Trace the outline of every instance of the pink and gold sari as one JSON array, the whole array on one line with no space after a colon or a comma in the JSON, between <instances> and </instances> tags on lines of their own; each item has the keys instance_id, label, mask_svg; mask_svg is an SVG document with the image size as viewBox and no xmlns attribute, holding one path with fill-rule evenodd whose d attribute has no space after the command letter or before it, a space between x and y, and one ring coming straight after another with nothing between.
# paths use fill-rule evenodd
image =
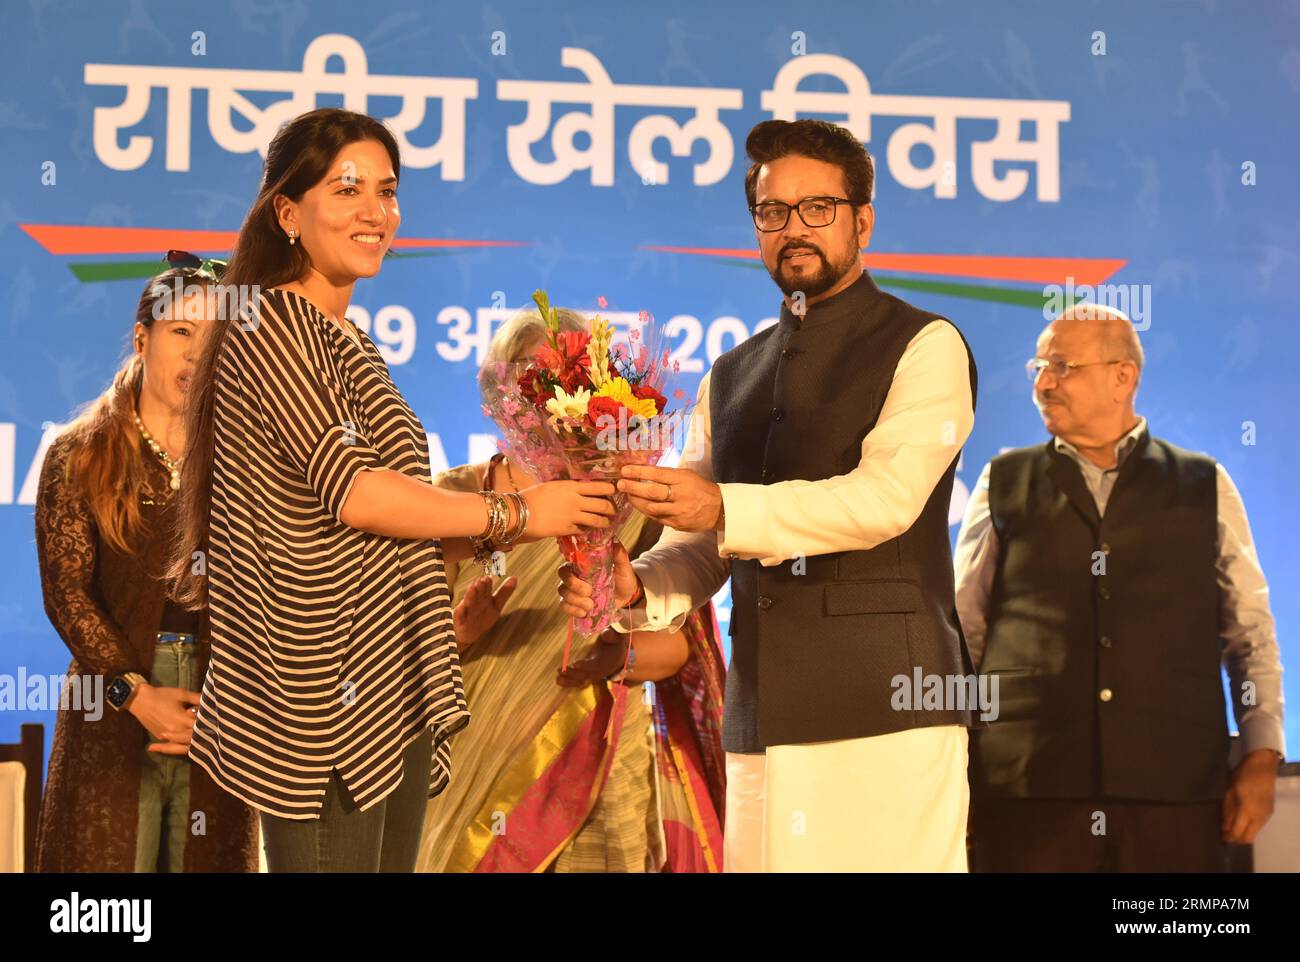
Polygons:
<instances>
[{"instance_id":1,"label":"pink and gold sari","mask_svg":"<svg viewBox=\"0 0 1300 962\"><path fill-rule=\"evenodd\" d=\"M678 675L656 684L653 713L641 705L641 687L607 683L564 689L555 683L569 620L559 609L555 571L563 561L553 540L518 547L507 555L506 571L520 581L499 622L463 654L462 672L472 723L452 741L453 777L444 792L429 802L417 871L518 872L605 870L603 865L675 871L721 871L724 769L720 738L723 666L711 605L693 613L683 628L691 654ZM434 479L441 487L477 491L483 484L483 465L455 468ZM456 601L482 572L469 562L447 568ZM623 544L636 545L646 519L635 512L618 530ZM619 831L640 819L650 822L645 833Z\"/></svg>"}]
</instances>

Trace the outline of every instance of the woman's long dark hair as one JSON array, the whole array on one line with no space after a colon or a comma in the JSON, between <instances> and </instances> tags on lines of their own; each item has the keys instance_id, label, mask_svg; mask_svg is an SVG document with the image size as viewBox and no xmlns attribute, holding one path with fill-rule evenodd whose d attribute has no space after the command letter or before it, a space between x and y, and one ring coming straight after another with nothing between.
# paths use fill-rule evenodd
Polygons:
<instances>
[{"instance_id":1,"label":"woman's long dark hair","mask_svg":"<svg viewBox=\"0 0 1300 962\"><path fill-rule=\"evenodd\" d=\"M335 108L324 108L302 114L284 126L269 144L260 189L241 227L228 266L220 281L226 295L217 299L224 304L252 302L256 291L305 278L311 263L301 243L290 245L275 210L275 198L281 194L296 202L329 174L332 162L346 145L375 140L387 150L396 176L400 178L400 151L391 133L378 121L361 113ZM213 469L215 376L227 336L247 319L238 315L213 318L192 378L186 406L187 446L183 463L176 536L168 571L177 601L192 608L205 606L208 595L206 568Z\"/></svg>"},{"instance_id":2,"label":"woman's long dark hair","mask_svg":"<svg viewBox=\"0 0 1300 962\"><path fill-rule=\"evenodd\" d=\"M122 362L107 390L81 407L60 435L70 439L69 455L65 463L64 483L76 485L88 504L103 539L123 553L134 553L144 530L138 494L148 486L151 452L146 454L134 422L146 367L143 357L132 350ZM189 268L170 268L148 280L138 302L135 320L152 331L161 304L171 302L175 280L186 286L208 284L206 279Z\"/></svg>"}]
</instances>

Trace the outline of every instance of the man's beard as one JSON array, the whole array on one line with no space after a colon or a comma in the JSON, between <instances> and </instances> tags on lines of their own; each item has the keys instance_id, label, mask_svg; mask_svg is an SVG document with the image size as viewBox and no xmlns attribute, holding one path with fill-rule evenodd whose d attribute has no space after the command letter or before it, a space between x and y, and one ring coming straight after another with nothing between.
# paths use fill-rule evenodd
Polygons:
<instances>
[{"instance_id":1,"label":"man's beard","mask_svg":"<svg viewBox=\"0 0 1300 962\"><path fill-rule=\"evenodd\" d=\"M834 287L855 264L860 264L860 255L856 247L838 264L832 264L820 250L809 244L793 242L780 250L774 271L769 269L769 274L782 292L789 298L801 292L805 299L819 296ZM802 274L798 277L782 271L787 253L800 250L807 251L816 256L819 263L816 271Z\"/></svg>"}]
</instances>

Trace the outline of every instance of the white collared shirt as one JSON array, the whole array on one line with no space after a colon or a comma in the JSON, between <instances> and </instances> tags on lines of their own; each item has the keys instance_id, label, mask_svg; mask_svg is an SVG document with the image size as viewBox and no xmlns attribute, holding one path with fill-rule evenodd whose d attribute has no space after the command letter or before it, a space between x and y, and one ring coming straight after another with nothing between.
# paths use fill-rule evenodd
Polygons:
<instances>
[{"instance_id":1,"label":"white collared shirt","mask_svg":"<svg viewBox=\"0 0 1300 962\"><path fill-rule=\"evenodd\" d=\"M1082 454L1073 444L1059 437L1054 438L1055 449L1065 454L1078 464L1088 489L1096 504L1099 516L1103 516L1119 470L1129 454L1136 446L1141 435L1147 424L1145 418L1139 417L1137 424L1114 444L1115 464L1108 468L1101 468Z\"/></svg>"}]
</instances>

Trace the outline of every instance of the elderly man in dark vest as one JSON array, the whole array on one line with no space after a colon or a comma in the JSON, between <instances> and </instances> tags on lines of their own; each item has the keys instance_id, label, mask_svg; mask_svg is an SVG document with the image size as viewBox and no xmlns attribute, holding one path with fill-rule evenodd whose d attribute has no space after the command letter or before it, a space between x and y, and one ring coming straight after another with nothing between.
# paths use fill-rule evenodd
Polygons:
<instances>
[{"instance_id":1,"label":"elderly man in dark vest","mask_svg":"<svg viewBox=\"0 0 1300 962\"><path fill-rule=\"evenodd\" d=\"M958 609L982 675L998 681L997 718L972 737L973 867L979 871L1223 871L1226 842L1250 842L1271 814L1277 767L1284 751L1280 663L1267 591L1240 496L1224 468L1212 459L1153 437L1133 405L1144 357L1134 327L1122 313L1099 305L1079 304L1045 329L1029 366L1035 401L1052 441L998 455L984 470L968 505L957 548ZM1229 738L1220 666L1225 660L1245 758L1229 773Z\"/></svg>"},{"instance_id":2,"label":"elderly man in dark vest","mask_svg":"<svg viewBox=\"0 0 1300 962\"><path fill-rule=\"evenodd\" d=\"M820 120L762 122L749 134L746 192L763 263L784 295L779 321L721 356L703 380L680 468L627 468L619 485L637 508L668 527L657 547L615 571L624 629L672 627L732 579L731 652L723 735L728 777L724 865L729 871L904 870L966 871L967 730L977 716L976 700L945 680L975 681L955 611L948 514L956 462L973 424L976 378L973 356L955 325L882 292L861 266L873 227L871 158L850 132ZM560 593L570 614L590 609L590 589L563 570ZM931 698L914 688L928 679Z\"/></svg>"}]
</instances>

